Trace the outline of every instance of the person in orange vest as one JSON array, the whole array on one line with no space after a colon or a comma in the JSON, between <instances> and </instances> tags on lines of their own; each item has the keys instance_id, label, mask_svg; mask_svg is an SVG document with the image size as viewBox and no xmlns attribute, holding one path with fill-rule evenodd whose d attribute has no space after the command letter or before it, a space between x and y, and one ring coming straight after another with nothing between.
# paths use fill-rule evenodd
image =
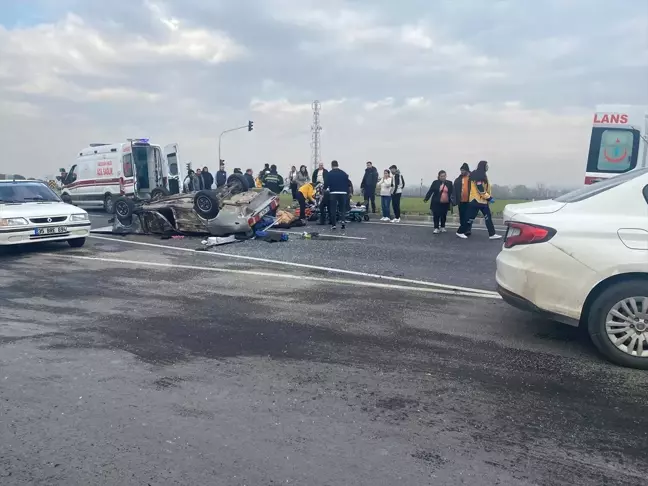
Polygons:
<instances>
[{"instance_id":1,"label":"person in orange vest","mask_svg":"<svg viewBox=\"0 0 648 486\"><path fill-rule=\"evenodd\" d=\"M300 216L299 216L303 223L306 223L307 220L306 215L306 202L315 203L315 189L310 181L304 184L298 189L297 194L297 201L300 207Z\"/></svg>"}]
</instances>

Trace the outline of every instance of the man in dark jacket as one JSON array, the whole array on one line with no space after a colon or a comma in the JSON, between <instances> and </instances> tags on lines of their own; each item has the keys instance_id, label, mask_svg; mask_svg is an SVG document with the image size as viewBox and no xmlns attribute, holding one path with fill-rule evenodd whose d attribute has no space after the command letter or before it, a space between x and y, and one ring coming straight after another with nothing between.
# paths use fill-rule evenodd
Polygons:
<instances>
[{"instance_id":1,"label":"man in dark jacket","mask_svg":"<svg viewBox=\"0 0 648 486\"><path fill-rule=\"evenodd\" d=\"M210 172L209 171L207 166L205 166L202 170L201 175L203 182L204 188L208 190L211 189L214 182L214 178Z\"/></svg>"},{"instance_id":2,"label":"man in dark jacket","mask_svg":"<svg viewBox=\"0 0 648 486\"><path fill-rule=\"evenodd\" d=\"M313 172L312 179L312 183L315 188L319 184L325 184L327 175L329 174L328 170L324 168L324 164L320 162L318 168Z\"/></svg>"},{"instance_id":3,"label":"man in dark jacket","mask_svg":"<svg viewBox=\"0 0 648 486\"><path fill-rule=\"evenodd\" d=\"M247 169L245 175L244 175L248 183L248 187L251 189L256 187L255 178L254 180L253 174L253 170L251 169Z\"/></svg>"},{"instance_id":4,"label":"man in dark jacket","mask_svg":"<svg viewBox=\"0 0 648 486\"><path fill-rule=\"evenodd\" d=\"M221 163L220 166L219 171L217 171L216 176L216 181L217 187L220 187L225 185L227 181L227 174L225 170L225 165Z\"/></svg>"},{"instance_id":5,"label":"man in dark jacket","mask_svg":"<svg viewBox=\"0 0 648 486\"><path fill-rule=\"evenodd\" d=\"M453 188L453 204L458 206L460 225L463 226L467 220L467 216L470 199L470 169L467 163L463 163L460 169L460 176L454 181Z\"/></svg>"},{"instance_id":6,"label":"man in dark jacket","mask_svg":"<svg viewBox=\"0 0 648 486\"><path fill-rule=\"evenodd\" d=\"M340 219L343 230L346 223L344 214L347 204L350 180L347 173L339 169L339 163L334 159L331 163L331 170L327 175L324 184L324 191L328 190L330 194L330 203L329 210L332 230L336 230L336 224L339 210L341 214Z\"/></svg>"},{"instance_id":7,"label":"man in dark jacket","mask_svg":"<svg viewBox=\"0 0 648 486\"><path fill-rule=\"evenodd\" d=\"M270 172L265 177L263 182L263 186L270 190L276 194L280 194L282 190L284 185L284 181L282 175L278 174L276 165L270 165Z\"/></svg>"},{"instance_id":8,"label":"man in dark jacket","mask_svg":"<svg viewBox=\"0 0 648 486\"><path fill-rule=\"evenodd\" d=\"M379 177L377 169L372 164L369 160L366 164L365 172L360 186L364 196L364 203L368 213L369 209L369 202L371 202L372 209L372 213L376 213L375 193Z\"/></svg>"}]
</instances>

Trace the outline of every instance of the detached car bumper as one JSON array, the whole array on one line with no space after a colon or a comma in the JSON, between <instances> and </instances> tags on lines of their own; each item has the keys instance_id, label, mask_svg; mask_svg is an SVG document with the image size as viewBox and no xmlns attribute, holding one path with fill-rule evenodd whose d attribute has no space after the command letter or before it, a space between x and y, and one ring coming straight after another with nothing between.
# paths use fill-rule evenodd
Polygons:
<instances>
[{"instance_id":1,"label":"detached car bumper","mask_svg":"<svg viewBox=\"0 0 648 486\"><path fill-rule=\"evenodd\" d=\"M0 246L34 243L48 241L65 241L73 239L82 238L89 236L91 223L87 222L84 223L73 223L65 224L66 232L56 232L41 234L37 234L38 227L20 227L4 229L0 229ZM56 229L61 226L52 226L51 228Z\"/></svg>"}]
</instances>

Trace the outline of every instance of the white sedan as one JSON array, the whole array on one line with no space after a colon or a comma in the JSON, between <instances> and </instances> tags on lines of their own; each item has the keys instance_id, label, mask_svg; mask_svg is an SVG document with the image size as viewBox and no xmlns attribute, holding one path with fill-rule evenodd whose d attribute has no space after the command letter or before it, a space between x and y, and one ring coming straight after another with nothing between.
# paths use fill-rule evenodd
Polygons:
<instances>
[{"instance_id":1,"label":"white sedan","mask_svg":"<svg viewBox=\"0 0 648 486\"><path fill-rule=\"evenodd\" d=\"M33 243L47 241L67 241L71 247L77 248L83 246L90 231L90 222L87 212L77 207L64 203L44 182L28 180L0 180L0 246Z\"/></svg>"},{"instance_id":2,"label":"white sedan","mask_svg":"<svg viewBox=\"0 0 648 486\"><path fill-rule=\"evenodd\" d=\"M504 219L508 227L502 250L497 258L497 280L499 292L505 301L514 306L539 313L557 321L586 328L595 346L610 360L623 366L648 369L648 169L639 169L577 190L553 200L510 205L505 208Z\"/></svg>"}]
</instances>

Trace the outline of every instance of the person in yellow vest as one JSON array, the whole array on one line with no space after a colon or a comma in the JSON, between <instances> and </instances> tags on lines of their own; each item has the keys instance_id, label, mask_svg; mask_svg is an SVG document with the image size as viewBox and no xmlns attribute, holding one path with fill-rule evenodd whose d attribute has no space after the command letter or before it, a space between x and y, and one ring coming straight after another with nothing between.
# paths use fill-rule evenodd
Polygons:
<instances>
[{"instance_id":1,"label":"person in yellow vest","mask_svg":"<svg viewBox=\"0 0 648 486\"><path fill-rule=\"evenodd\" d=\"M313 185L310 181L305 183L298 189L296 198L300 208L300 216L299 216L303 223L306 223L306 202L315 203L315 190Z\"/></svg>"},{"instance_id":2,"label":"person in yellow vest","mask_svg":"<svg viewBox=\"0 0 648 486\"><path fill-rule=\"evenodd\" d=\"M466 239L471 232L474 220L481 211L489 234L489 238L493 240L502 239L501 235L496 234L489 205L494 200L491 194L491 185L487 175L488 167L488 162L483 160L478 163L477 169L470 174L469 179L469 203L466 222L460 226L456 234L458 238Z\"/></svg>"}]
</instances>

